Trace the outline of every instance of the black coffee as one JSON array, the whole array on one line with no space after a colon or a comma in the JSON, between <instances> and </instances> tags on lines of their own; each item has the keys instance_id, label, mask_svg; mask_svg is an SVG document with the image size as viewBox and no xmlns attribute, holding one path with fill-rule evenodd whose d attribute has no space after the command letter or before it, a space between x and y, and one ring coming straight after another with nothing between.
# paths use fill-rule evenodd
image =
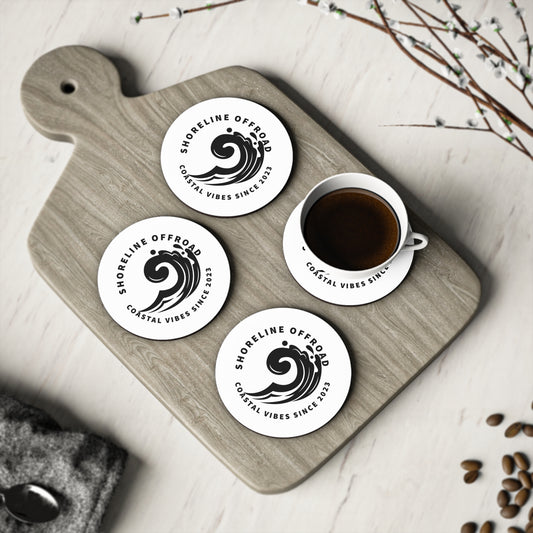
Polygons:
<instances>
[{"instance_id":1,"label":"black coffee","mask_svg":"<svg viewBox=\"0 0 533 533\"><path fill-rule=\"evenodd\" d=\"M367 190L355 188L344 188L329 193L317 200L308 212L304 226L304 237L312 252L325 263L337 268L347 270L363 270L372 268L386 261L396 250L400 237L399 223L395 213L389 204L378 195Z\"/></svg>"}]
</instances>

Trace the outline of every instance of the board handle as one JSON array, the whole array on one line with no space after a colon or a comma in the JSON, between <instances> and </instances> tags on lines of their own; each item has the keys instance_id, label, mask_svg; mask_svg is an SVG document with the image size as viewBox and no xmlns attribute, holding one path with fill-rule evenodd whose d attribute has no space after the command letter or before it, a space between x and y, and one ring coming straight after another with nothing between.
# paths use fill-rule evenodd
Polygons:
<instances>
[{"instance_id":1,"label":"board handle","mask_svg":"<svg viewBox=\"0 0 533 533\"><path fill-rule=\"evenodd\" d=\"M21 99L26 116L32 125L42 134L51 139L74 142L88 124L95 122L95 117L106 116L106 107L116 107L117 101L123 98L120 86L120 80L117 70L110 60L94 49L83 46L65 46L53 50L43 55L35 61L24 76L21 87Z\"/></svg>"}]
</instances>

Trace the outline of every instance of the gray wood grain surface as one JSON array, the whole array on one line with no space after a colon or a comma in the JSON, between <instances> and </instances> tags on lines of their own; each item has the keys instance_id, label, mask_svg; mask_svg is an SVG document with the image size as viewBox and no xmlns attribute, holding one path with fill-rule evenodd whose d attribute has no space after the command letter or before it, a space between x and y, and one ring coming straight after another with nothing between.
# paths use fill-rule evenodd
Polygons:
<instances>
[{"instance_id":1,"label":"gray wood grain surface","mask_svg":"<svg viewBox=\"0 0 533 533\"><path fill-rule=\"evenodd\" d=\"M75 142L74 153L36 221L29 237L29 249L36 269L67 304L141 382L222 462L254 489L263 492L279 492L291 488L306 478L357 432L440 353L470 320L479 302L480 284L474 273L454 251L415 215L410 216L413 229L428 234L431 244L416 255L412 268L404 283L387 298L363 307L338 307L321 301L306 293L289 274L282 255L282 233L289 214L313 185L329 175L347 171L367 171L360 163L280 91L256 72L240 67L222 69L145 96L127 98L122 95L116 69L104 56L92 49L78 46L59 48L38 59L23 79L22 99L26 115L35 128L47 137ZM230 416L219 399L214 380L215 359L222 340L238 322L258 310L280 306L297 307L320 315L341 332L351 355L355 378L343 410L328 424L310 435L289 439L267 438L246 429ZM107 245L118 232L140 219L160 215L184 216L205 226L219 238L228 253L232 271L232 284L228 300L218 316L200 332L176 341L151 341L134 336L117 325L102 308L96 285L98 263ZM291 177L281 195L263 209L243 217L224 219L202 215L183 204L169 191L159 166L160 146L168 127L181 112L197 102L219 96L246 97L271 109L286 124L294 144L295 161ZM74 84L77 90L67 95L60 88L64 80Z\"/></svg>"}]
</instances>

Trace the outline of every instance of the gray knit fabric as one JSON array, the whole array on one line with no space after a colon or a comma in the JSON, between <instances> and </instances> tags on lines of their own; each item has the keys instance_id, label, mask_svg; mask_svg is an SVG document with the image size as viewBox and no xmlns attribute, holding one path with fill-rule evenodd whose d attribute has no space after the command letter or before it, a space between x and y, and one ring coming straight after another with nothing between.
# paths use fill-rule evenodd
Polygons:
<instances>
[{"instance_id":1,"label":"gray knit fabric","mask_svg":"<svg viewBox=\"0 0 533 533\"><path fill-rule=\"evenodd\" d=\"M65 431L44 411L21 403L0 393L0 488L5 489L21 483L34 482L49 490L54 494L60 503L61 512L57 519L44 524L28 525L15 520L4 509L0 508L0 533L97 533L113 491L122 473L127 455L125 451L97 436L81 432Z\"/></svg>"}]
</instances>

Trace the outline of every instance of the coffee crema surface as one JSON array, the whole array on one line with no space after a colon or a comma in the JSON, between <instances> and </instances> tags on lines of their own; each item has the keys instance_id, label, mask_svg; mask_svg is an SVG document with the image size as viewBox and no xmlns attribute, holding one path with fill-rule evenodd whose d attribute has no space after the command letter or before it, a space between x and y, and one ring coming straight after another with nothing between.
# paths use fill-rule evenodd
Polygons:
<instances>
[{"instance_id":1,"label":"coffee crema surface","mask_svg":"<svg viewBox=\"0 0 533 533\"><path fill-rule=\"evenodd\" d=\"M308 212L304 225L304 238L312 252L320 259L335 268L346 270L364 270L378 266L392 256L398 246L400 235L398 218L388 202L373 192L358 188L343 188L331 192L318 199Z\"/></svg>"}]
</instances>

